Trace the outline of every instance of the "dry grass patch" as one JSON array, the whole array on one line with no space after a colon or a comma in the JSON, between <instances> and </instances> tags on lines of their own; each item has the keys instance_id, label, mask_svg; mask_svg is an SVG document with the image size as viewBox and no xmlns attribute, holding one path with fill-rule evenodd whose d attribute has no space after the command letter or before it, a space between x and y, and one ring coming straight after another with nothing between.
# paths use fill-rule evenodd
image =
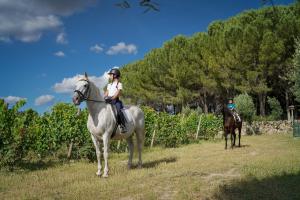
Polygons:
<instances>
[{"instance_id":1,"label":"dry grass patch","mask_svg":"<svg viewBox=\"0 0 300 200\"><path fill-rule=\"evenodd\" d=\"M287 135L264 136L247 136L242 138L243 147L230 150L224 150L224 141L210 142L204 142L200 144L194 144L173 149L154 148L145 150L143 155L144 167L140 169L127 170L127 154L112 154L110 160L110 177L106 179L96 177L96 163L88 163L83 161L60 165L54 165L44 169L32 171L0 172L0 193L1 199L121 199L125 200L136 199L271 199L300 199L300 190L298 190L300 183L300 140L296 140Z\"/></svg>"}]
</instances>

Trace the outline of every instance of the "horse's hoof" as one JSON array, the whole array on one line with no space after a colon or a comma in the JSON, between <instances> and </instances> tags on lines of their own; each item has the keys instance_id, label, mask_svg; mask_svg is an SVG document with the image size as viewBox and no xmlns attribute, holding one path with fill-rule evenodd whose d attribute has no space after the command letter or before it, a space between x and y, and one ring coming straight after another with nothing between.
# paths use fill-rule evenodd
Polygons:
<instances>
[{"instance_id":1,"label":"horse's hoof","mask_svg":"<svg viewBox=\"0 0 300 200\"><path fill-rule=\"evenodd\" d=\"M105 178L108 178L108 174L105 174L101 177Z\"/></svg>"},{"instance_id":2,"label":"horse's hoof","mask_svg":"<svg viewBox=\"0 0 300 200\"><path fill-rule=\"evenodd\" d=\"M96 174L99 178L101 176L101 172L96 172Z\"/></svg>"}]
</instances>

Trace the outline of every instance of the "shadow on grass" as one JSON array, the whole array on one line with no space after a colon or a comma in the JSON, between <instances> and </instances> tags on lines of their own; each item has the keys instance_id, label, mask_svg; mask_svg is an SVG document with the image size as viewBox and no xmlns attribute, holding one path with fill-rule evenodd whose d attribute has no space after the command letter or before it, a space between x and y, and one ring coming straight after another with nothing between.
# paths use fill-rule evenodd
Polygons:
<instances>
[{"instance_id":1,"label":"shadow on grass","mask_svg":"<svg viewBox=\"0 0 300 200\"><path fill-rule=\"evenodd\" d=\"M35 162L24 162L20 163L17 167L17 169L22 169L28 171L26 170L30 171L43 170L48 168L53 167L59 164L61 162L55 161L37 161Z\"/></svg>"},{"instance_id":2,"label":"shadow on grass","mask_svg":"<svg viewBox=\"0 0 300 200\"><path fill-rule=\"evenodd\" d=\"M163 163L168 164L168 163L172 163L177 161L177 158L175 157L167 157L169 158L164 158L157 160L145 162L143 163L142 168L154 168L159 165ZM134 169L138 167L139 166L135 165L132 168Z\"/></svg>"},{"instance_id":3,"label":"shadow on grass","mask_svg":"<svg viewBox=\"0 0 300 200\"><path fill-rule=\"evenodd\" d=\"M280 176L276 176L267 178L260 180L254 178L250 178L250 180L241 181L237 182L233 182L227 185L224 185L220 187L218 192L214 195L214 199L231 200L239 200L256 199L265 200L269 199L278 200L300 200L300 172L294 174L284 174Z\"/></svg>"},{"instance_id":4,"label":"shadow on grass","mask_svg":"<svg viewBox=\"0 0 300 200\"><path fill-rule=\"evenodd\" d=\"M49 168L69 163L68 161L56 161L51 160L45 161L39 160L41 161L23 161L13 166L8 166L1 168L2 171L13 172L28 172L40 170L44 170Z\"/></svg>"},{"instance_id":5,"label":"shadow on grass","mask_svg":"<svg viewBox=\"0 0 300 200\"><path fill-rule=\"evenodd\" d=\"M153 168L163 163L167 163L165 164L176 162L177 160L177 158L175 157L167 157L169 158L164 158L157 160L146 162L143 164L143 168Z\"/></svg>"},{"instance_id":6,"label":"shadow on grass","mask_svg":"<svg viewBox=\"0 0 300 200\"><path fill-rule=\"evenodd\" d=\"M234 146L234 148L247 148L251 146L246 144L247 145L242 145L241 143L240 147L237 145Z\"/></svg>"}]
</instances>

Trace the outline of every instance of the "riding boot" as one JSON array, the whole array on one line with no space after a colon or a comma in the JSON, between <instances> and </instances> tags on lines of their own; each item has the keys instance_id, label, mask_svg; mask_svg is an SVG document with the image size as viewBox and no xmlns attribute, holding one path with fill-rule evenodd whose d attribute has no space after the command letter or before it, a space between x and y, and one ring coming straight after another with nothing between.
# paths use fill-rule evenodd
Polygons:
<instances>
[{"instance_id":1,"label":"riding boot","mask_svg":"<svg viewBox=\"0 0 300 200\"><path fill-rule=\"evenodd\" d=\"M119 114L120 119L120 123L121 133L126 133L127 132L126 123L126 119L122 111L120 111Z\"/></svg>"}]
</instances>

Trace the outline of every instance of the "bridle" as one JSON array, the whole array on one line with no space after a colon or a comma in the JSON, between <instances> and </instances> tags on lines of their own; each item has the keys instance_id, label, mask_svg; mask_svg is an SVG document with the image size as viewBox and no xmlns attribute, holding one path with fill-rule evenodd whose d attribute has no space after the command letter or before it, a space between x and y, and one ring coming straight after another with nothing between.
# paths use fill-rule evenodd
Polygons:
<instances>
[{"instance_id":1,"label":"bridle","mask_svg":"<svg viewBox=\"0 0 300 200\"><path fill-rule=\"evenodd\" d=\"M89 81L85 79L81 79L81 80L78 81L85 81L89 84L86 85L86 89L84 93L83 93L79 90L74 90L74 93L77 93L79 97L79 100L80 102L85 101L100 102L106 102L102 100L97 100L89 99L90 89L90 83Z\"/></svg>"}]
</instances>

